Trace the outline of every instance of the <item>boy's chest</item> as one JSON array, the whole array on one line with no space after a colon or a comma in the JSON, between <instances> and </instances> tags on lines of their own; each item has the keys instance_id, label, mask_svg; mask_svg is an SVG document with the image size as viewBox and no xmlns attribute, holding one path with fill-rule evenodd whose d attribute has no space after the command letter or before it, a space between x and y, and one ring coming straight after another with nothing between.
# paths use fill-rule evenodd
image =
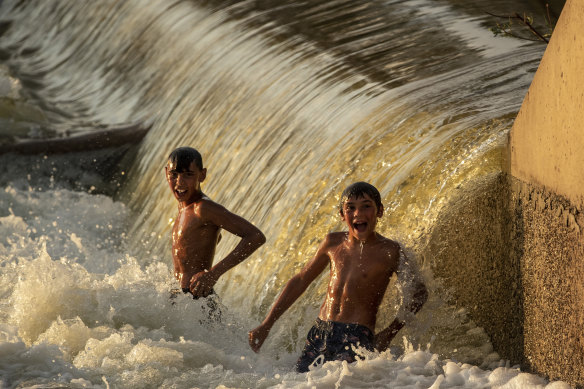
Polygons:
<instances>
[{"instance_id":1,"label":"boy's chest","mask_svg":"<svg viewBox=\"0 0 584 389\"><path fill-rule=\"evenodd\" d=\"M173 228L173 240L183 241L187 240L192 242L198 240L206 240L207 236L212 237L218 232L216 227L204 222L196 213L190 212L181 212L178 216Z\"/></svg>"},{"instance_id":2,"label":"boy's chest","mask_svg":"<svg viewBox=\"0 0 584 389\"><path fill-rule=\"evenodd\" d=\"M362 250L348 250L344 249L336 251L331 257L331 275L338 281L343 283L382 282L388 279L391 275L393 271L392 260L391 256L385 254L373 249L367 250L365 248Z\"/></svg>"}]
</instances>

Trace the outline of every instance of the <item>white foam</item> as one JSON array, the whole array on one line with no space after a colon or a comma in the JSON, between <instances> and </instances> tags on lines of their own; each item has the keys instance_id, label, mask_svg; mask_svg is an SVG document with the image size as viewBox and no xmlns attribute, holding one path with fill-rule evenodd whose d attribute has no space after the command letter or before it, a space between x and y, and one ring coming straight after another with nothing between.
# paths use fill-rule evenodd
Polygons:
<instances>
[{"instance_id":1,"label":"white foam","mask_svg":"<svg viewBox=\"0 0 584 389\"><path fill-rule=\"evenodd\" d=\"M220 324L208 320L205 300L194 300L183 293L170 300L170 289L177 286L170 271L170 259L144 261L125 251L123 233L124 217L131 217L125 206L107 197L63 189L37 192L7 187L0 195L0 201L9 214L0 218L1 314L0 329L0 374L6 387L24 383L28 386L58 383L79 387L284 387L304 388L313 387L418 387L447 388L452 387L567 388L563 383L547 383L543 378L495 363L491 369L440 358L437 354L417 348L405 339L403 350L394 348L384 353L364 352L365 360L354 363L330 362L305 374L295 373L292 368L304 338L304 328L291 328L284 323L277 325L260 354L254 354L247 344L247 331L255 324L253 320L223 306L224 315ZM490 342L484 343L484 330L470 325L463 329L470 349L482 355L489 352ZM306 308L307 326L312 322L315 310ZM293 346L286 351L281 348L287 343Z\"/></svg>"}]
</instances>

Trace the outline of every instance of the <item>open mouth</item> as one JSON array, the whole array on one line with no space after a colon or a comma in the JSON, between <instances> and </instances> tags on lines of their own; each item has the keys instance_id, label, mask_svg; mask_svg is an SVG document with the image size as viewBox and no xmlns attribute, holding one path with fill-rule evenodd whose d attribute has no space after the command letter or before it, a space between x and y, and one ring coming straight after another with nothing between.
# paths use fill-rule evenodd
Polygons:
<instances>
[{"instance_id":1,"label":"open mouth","mask_svg":"<svg viewBox=\"0 0 584 389\"><path fill-rule=\"evenodd\" d=\"M357 222L353 224L354 229L359 232L365 232L367 229L367 223L365 222Z\"/></svg>"},{"instance_id":2,"label":"open mouth","mask_svg":"<svg viewBox=\"0 0 584 389\"><path fill-rule=\"evenodd\" d=\"M182 196L187 193L186 189L175 189L175 193L179 196Z\"/></svg>"}]
</instances>

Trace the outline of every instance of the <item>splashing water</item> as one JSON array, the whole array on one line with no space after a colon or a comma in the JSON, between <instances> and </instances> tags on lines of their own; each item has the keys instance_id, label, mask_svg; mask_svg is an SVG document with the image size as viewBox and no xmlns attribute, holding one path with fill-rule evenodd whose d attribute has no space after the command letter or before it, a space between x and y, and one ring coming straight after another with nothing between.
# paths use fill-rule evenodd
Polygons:
<instances>
[{"instance_id":1,"label":"splashing water","mask_svg":"<svg viewBox=\"0 0 584 389\"><path fill-rule=\"evenodd\" d=\"M465 309L449 305L436 293L385 353L362 351L364 359L353 364L332 361L304 375L291 370L324 294L326 277L321 277L275 327L259 355L247 346L247 331L257 325L286 280L310 258L326 232L343 228L336 215L339 191L351 181L368 180L379 188L387 213L378 226L379 233L401 240L414 262L447 198L476 178L498 172L504 139L543 51L539 48L485 36L480 19L469 10L425 1L375 3L348 1L263 4L214 0L202 3L177 1L23 2L5 0L0 4L3 23L0 50L3 60L0 141L7 143L23 138L40 139L149 119L153 125L140 147L49 156L0 155L0 387L182 388L233 387L287 387L566 388L566 384L526 373L499 357L484 330L471 321ZM262 227L269 241L258 253L222 278L217 286L222 314L220 322L209 316L206 301L170 294L176 284L171 271L168 222L177 207L167 191L162 171L168 151L184 143L201 149L210 173L203 189L209 196ZM393 279L384 301L378 326L387 325L399 311L406 290L403 284ZM226 237L218 247L217 258L227 254L236 238ZM432 290L439 290L426 263L419 264Z\"/></svg>"}]
</instances>

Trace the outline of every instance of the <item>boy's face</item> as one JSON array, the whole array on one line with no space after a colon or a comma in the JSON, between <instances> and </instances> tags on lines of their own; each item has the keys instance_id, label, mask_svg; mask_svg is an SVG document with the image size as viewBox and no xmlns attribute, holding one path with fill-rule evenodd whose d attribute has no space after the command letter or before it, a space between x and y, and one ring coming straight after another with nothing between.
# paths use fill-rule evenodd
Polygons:
<instances>
[{"instance_id":1,"label":"boy's face","mask_svg":"<svg viewBox=\"0 0 584 389\"><path fill-rule=\"evenodd\" d=\"M203 182L206 176L206 169L199 169L193 161L189 166L188 169L180 171L176 171L176 165L169 160L165 169L168 184L176 199L182 204L187 205L197 200L201 192L200 183Z\"/></svg>"},{"instance_id":2,"label":"boy's face","mask_svg":"<svg viewBox=\"0 0 584 389\"><path fill-rule=\"evenodd\" d=\"M363 194L363 196L355 197L350 197L345 200L342 205L341 216L349 228L349 234L355 238L363 241L365 240L374 234L376 225L377 219L383 215L383 206L378 207L373 199L368 194Z\"/></svg>"}]
</instances>

